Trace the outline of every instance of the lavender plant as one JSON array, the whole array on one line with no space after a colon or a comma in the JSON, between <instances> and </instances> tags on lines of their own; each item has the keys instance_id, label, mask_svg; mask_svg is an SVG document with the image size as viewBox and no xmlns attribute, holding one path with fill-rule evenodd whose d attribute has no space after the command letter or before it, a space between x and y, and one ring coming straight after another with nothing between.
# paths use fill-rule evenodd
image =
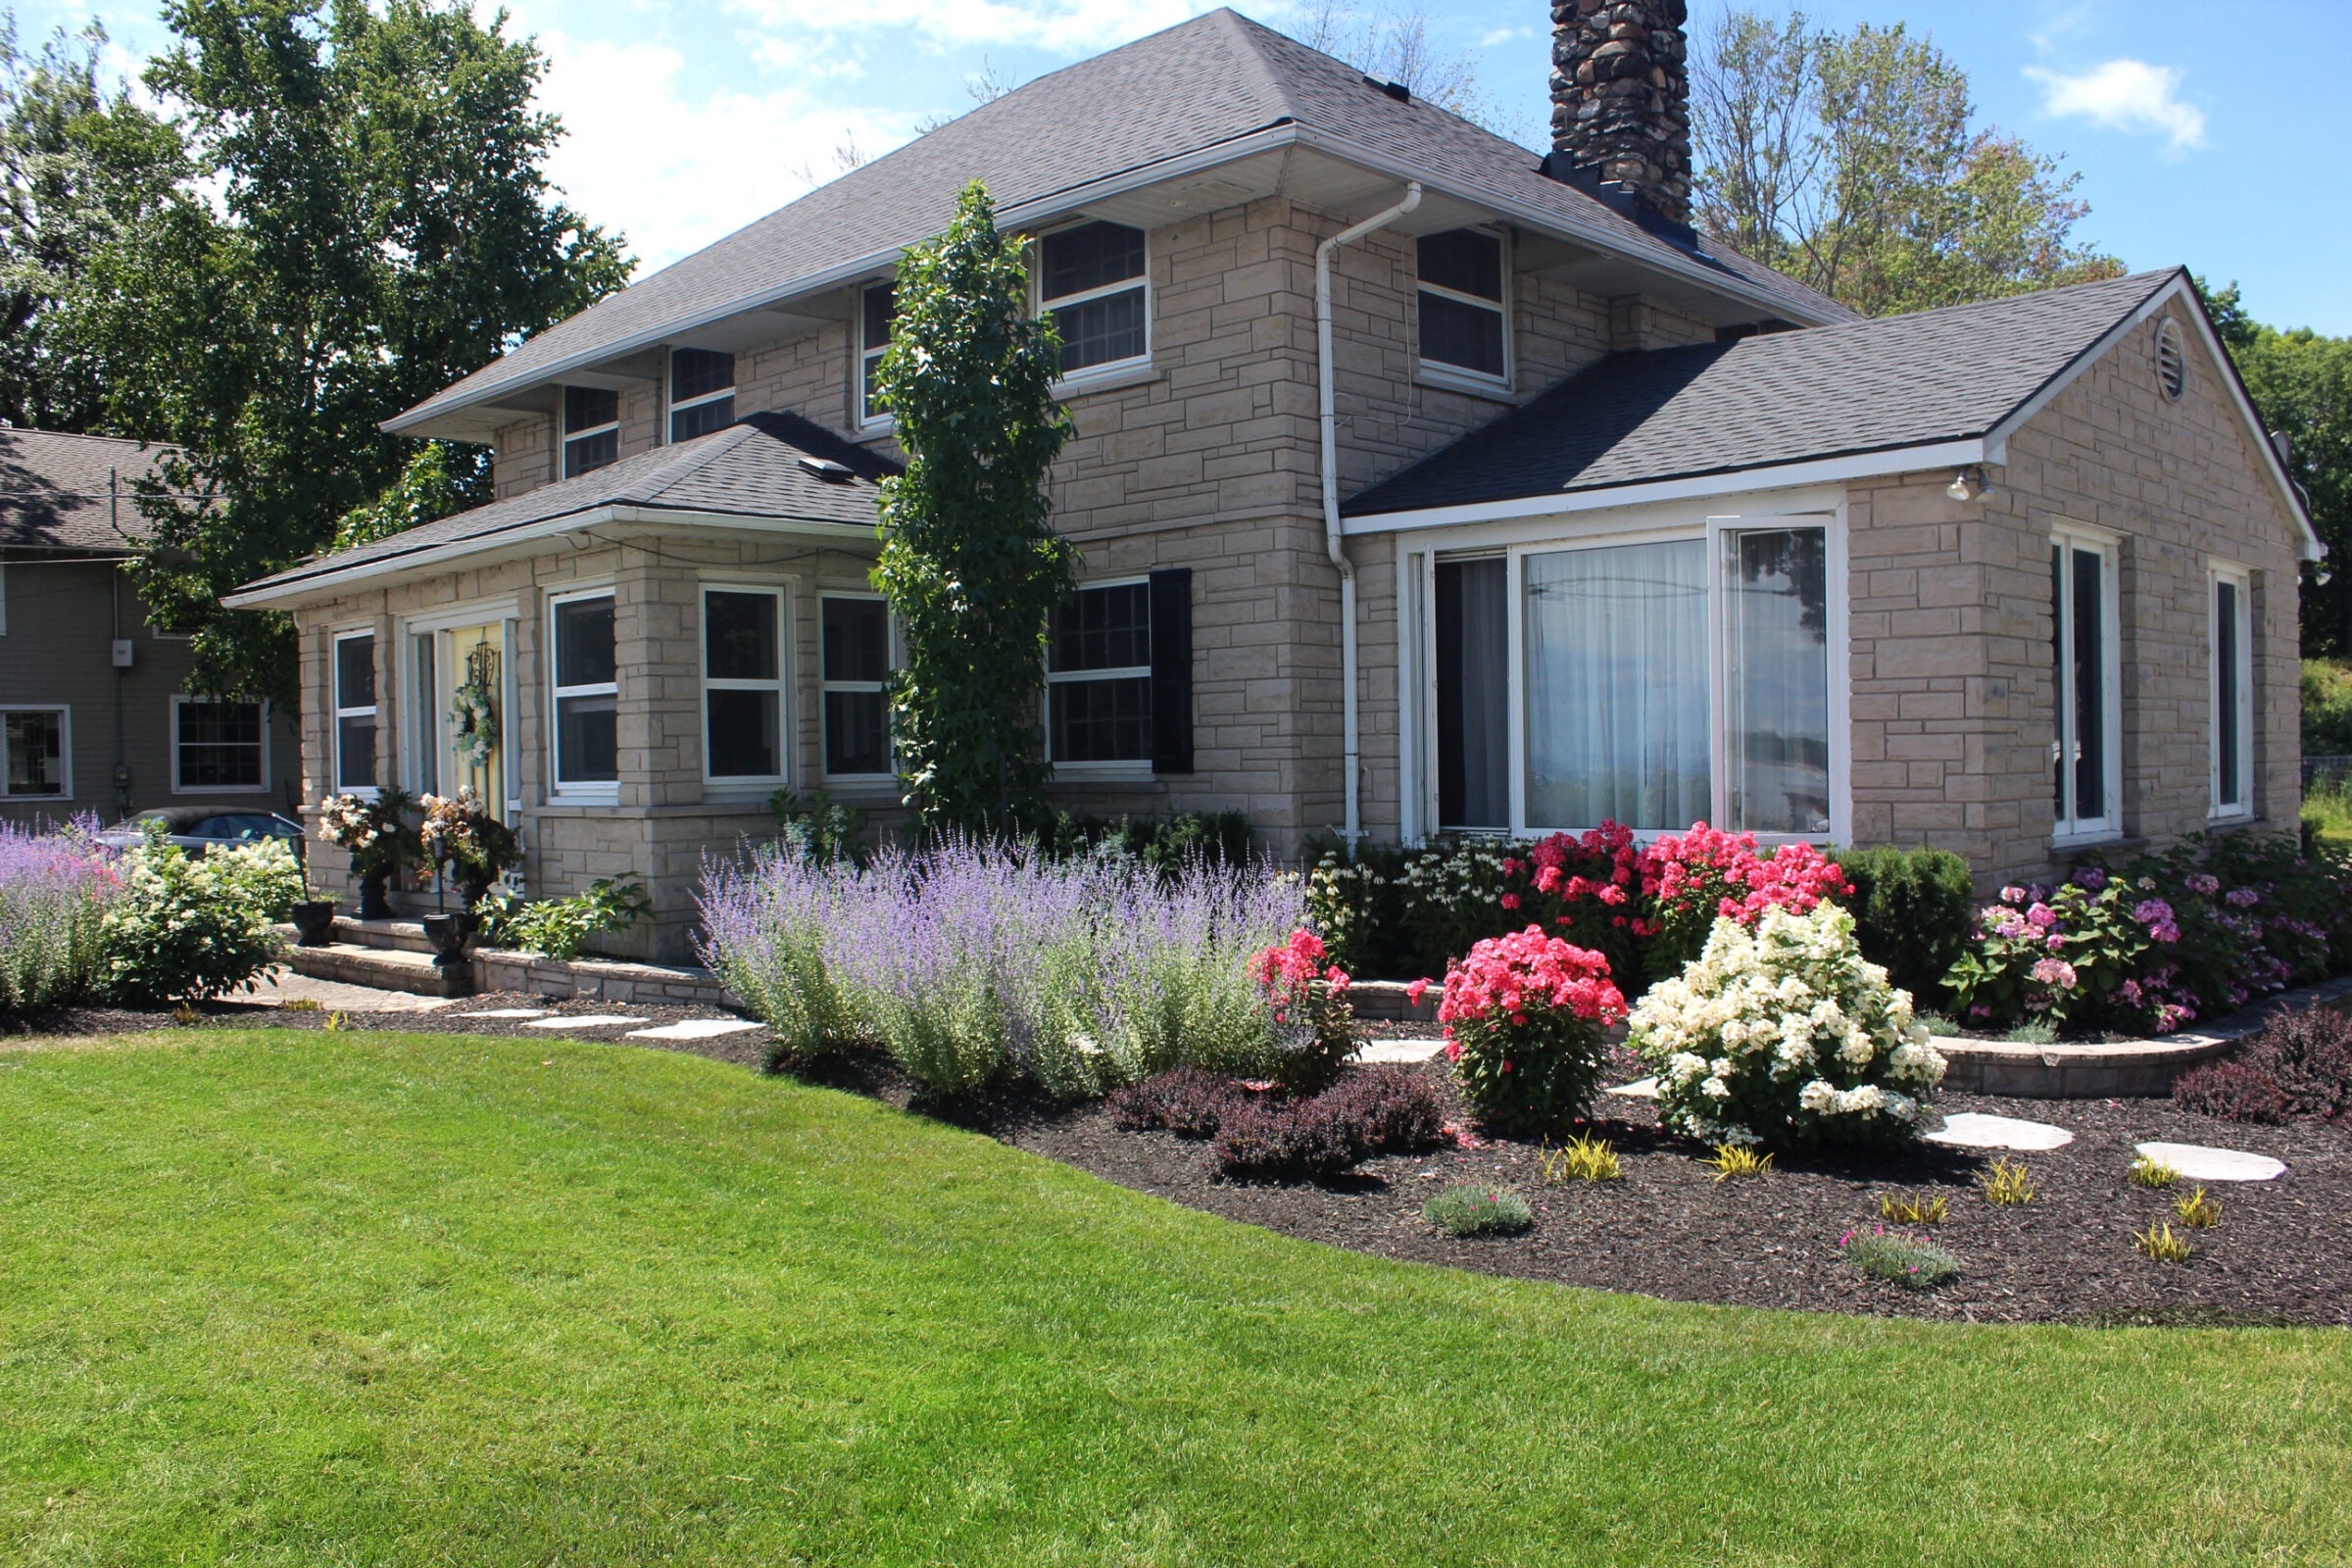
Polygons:
<instances>
[{"instance_id":1,"label":"lavender plant","mask_svg":"<svg viewBox=\"0 0 2352 1568\"><path fill-rule=\"evenodd\" d=\"M122 891L122 879L114 855L93 842L94 818L49 832L0 821L0 1012L36 1008L73 1000L91 989L103 958L103 923L107 909Z\"/></svg>"}]
</instances>

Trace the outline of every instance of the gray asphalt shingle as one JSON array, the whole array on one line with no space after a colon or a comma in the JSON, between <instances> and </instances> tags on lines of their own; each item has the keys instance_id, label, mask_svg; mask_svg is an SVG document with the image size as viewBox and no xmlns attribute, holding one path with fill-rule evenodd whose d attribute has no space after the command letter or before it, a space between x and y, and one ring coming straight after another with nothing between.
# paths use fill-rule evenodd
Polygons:
<instances>
[{"instance_id":1,"label":"gray asphalt shingle","mask_svg":"<svg viewBox=\"0 0 2352 1568\"><path fill-rule=\"evenodd\" d=\"M147 533L149 525L133 502L134 484L149 474L166 450L132 441L16 428L0 428L0 547L119 554ZM110 472L119 486L120 505L110 505Z\"/></svg>"}]
</instances>

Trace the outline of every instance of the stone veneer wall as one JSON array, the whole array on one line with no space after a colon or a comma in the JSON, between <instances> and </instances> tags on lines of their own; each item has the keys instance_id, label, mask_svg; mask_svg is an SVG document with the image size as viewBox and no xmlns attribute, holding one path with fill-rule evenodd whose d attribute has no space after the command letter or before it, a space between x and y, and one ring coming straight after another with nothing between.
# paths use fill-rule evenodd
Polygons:
<instances>
[{"instance_id":1,"label":"stone veneer wall","mask_svg":"<svg viewBox=\"0 0 2352 1568\"><path fill-rule=\"evenodd\" d=\"M1552 129L1555 151L1573 166L1595 168L1602 179L1637 194L1672 222L1690 222L1691 155L1684 0L1553 0Z\"/></svg>"}]
</instances>

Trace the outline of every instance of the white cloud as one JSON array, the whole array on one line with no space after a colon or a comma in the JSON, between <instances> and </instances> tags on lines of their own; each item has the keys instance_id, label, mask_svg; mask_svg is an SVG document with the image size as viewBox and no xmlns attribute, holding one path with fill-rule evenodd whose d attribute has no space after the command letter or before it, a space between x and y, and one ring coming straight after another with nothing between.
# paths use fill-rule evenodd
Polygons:
<instances>
[{"instance_id":1,"label":"white cloud","mask_svg":"<svg viewBox=\"0 0 2352 1568\"><path fill-rule=\"evenodd\" d=\"M807 5L800 0L728 0L727 11L760 27L791 32L882 32L918 38L935 49L992 46L1010 48L1031 46L1065 55L1091 54L1165 28L1211 8L1204 0L865 0L830 7Z\"/></svg>"},{"instance_id":2,"label":"white cloud","mask_svg":"<svg viewBox=\"0 0 2352 1568\"><path fill-rule=\"evenodd\" d=\"M1483 48L1491 48L1519 39L1535 37L1537 31L1531 26L1513 26L1490 30L1480 37L1479 46Z\"/></svg>"},{"instance_id":3,"label":"white cloud","mask_svg":"<svg viewBox=\"0 0 2352 1568\"><path fill-rule=\"evenodd\" d=\"M2127 132L2163 135L2175 152L2205 145L2206 119L2203 110L2178 96L2182 74L2177 70L2127 58L2108 61L2081 74L2072 74L2037 67L2026 67L2026 74L2044 89L2044 111L2054 117L2083 117L2098 125Z\"/></svg>"}]
</instances>

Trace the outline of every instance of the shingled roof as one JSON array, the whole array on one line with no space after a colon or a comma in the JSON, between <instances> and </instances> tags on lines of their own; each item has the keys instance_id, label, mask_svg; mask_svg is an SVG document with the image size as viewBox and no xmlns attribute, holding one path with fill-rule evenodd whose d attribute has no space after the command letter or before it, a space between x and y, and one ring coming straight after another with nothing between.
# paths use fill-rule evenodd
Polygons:
<instances>
[{"instance_id":1,"label":"shingled roof","mask_svg":"<svg viewBox=\"0 0 2352 1568\"><path fill-rule=\"evenodd\" d=\"M1747 337L1733 342L1611 356L1345 503L1347 515L1364 516L1567 494L1904 449L1985 436L2082 361L2108 333L2183 275L2176 269L1868 321Z\"/></svg>"},{"instance_id":2,"label":"shingled roof","mask_svg":"<svg viewBox=\"0 0 2352 1568\"><path fill-rule=\"evenodd\" d=\"M0 547L122 555L150 527L133 503L134 484L149 474L166 450L131 441L18 428L0 428Z\"/></svg>"},{"instance_id":3,"label":"shingled roof","mask_svg":"<svg viewBox=\"0 0 2352 1568\"><path fill-rule=\"evenodd\" d=\"M964 184L984 179L1003 214L1050 214L1057 197L1285 126L1312 136L1320 145L1553 227L1563 235L1749 300L1797 321L1850 319L1846 308L1710 240L1687 249L1622 215L1588 193L1541 173L1539 156L1427 102L1396 100L1350 66L1222 8L1038 79L854 171L526 341L505 357L387 422L400 430L718 319L889 265L899 251L944 228Z\"/></svg>"},{"instance_id":4,"label":"shingled roof","mask_svg":"<svg viewBox=\"0 0 2352 1568\"><path fill-rule=\"evenodd\" d=\"M692 440L643 451L574 478L558 481L347 551L322 556L241 588L226 601L233 605L267 603L288 590L319 586L361 567L377 566L452 546L495 547L506 535L616 507L875 527L880 480L899 470L895 464L794 414L765 411Z\"/></svg>"}]
</instances>

